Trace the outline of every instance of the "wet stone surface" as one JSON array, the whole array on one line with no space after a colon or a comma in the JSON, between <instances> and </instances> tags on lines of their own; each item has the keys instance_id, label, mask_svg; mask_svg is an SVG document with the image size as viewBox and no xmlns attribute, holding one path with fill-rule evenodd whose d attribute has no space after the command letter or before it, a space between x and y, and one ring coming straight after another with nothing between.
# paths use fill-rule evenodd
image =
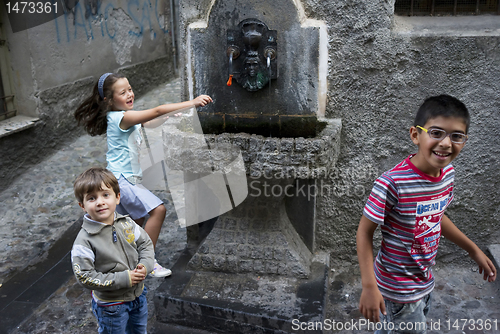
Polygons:
<instances>
[{"instance_id":1,"label":"wet stone surface","mask_svg":"<svg viewBox=\"0 0 500 334\"><path fill-rule=\"evenodd\" d=\"M436 283L432 298L431 307L427 318L428 334L453 333L500 333L500 280L489 284L483 280L472 260L468 259L460 264L451 264L441 265L438 258L434 271ZM361 327L362 322L358 320L363 318L358 309L359 298L362 292L359 269L356 263L344 263L331 266L327 313L325 320L352 324L352 318L357 325L357 330L345 331L323 331L327 333L367 333L367 326ZM473 320L475 323L489 321L492 325L490 330L468 330L462 331L453 326L455 320L462 327L463 323L462 319L466 319L470 322L466 325L470 327Z\"/></svg>"}]
</instances>

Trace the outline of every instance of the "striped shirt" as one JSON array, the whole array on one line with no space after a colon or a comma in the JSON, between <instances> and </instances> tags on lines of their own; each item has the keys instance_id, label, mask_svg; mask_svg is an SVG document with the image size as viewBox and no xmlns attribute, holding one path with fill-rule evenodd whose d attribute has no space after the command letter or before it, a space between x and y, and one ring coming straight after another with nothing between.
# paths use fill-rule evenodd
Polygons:
<instances>
[{"instance_id":1,"label":"striped shirt","mask_svg":"<svg viewBox=\"0 0 500 334\"><path fill-rule=\"evenodd\" d=\"M380 225L383 238L381 248L373 265L378 286L384 298L401 303L415 302L431 292L434 287L434 279L431 268L434 264L441 233L441 220L445 210L453 199L454 170L451 164L442 169L439 177L432 177L423 173L412 164L409 157L390 170L381 175L375 182L363 213L370 220Z\"/></svg>"}]
</instances>

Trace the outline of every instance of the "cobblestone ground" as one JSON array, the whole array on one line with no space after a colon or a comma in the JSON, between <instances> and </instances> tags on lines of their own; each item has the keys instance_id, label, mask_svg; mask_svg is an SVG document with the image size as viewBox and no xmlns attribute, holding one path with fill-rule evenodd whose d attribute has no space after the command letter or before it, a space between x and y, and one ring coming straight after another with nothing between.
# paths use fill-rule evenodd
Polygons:
<instances>
[{"instance_id":1,"label":"cobblestone ground","mask_svg":"<svg viewBox=\"0 0 500 334\"><path fill-rule=\"evenodd\" d=\"M16 273L26 271L29 266L47 255L47 250L70 226L83 215L74 197L72 185L76 177L87 168L91 166L106 166L105 158L106 146L105 137L92 137L84 135L68 145L23 175L6 190L0 194L0 283L6 282ZM58 290L43 304L17 329L12 333L95 333L97 324L90 310L90 292L79 285L73 277ZM163 186L153 192L164 201L167 209L167 215L157 244L156 259L167 268L172 266L180 252L184 249L186 242L186 229L179 228L169 190ZM139 110L149 108L166 103L178 102L180 95L179 79L177 79L154 89L136 100L135 108ZM156 287L160 285L163 279L147 278L146 283L149 289L148 300L151 320L154 316L154 306L152 300ZM161 140L161 127L153 130L147 129L147 136L151 146Z\"/></svg>"},{"instance_id":2,"label":"cobblestone ground","mask_svg":"<svg viewBox=\"0 0 500 334\"><path fill-rule=\"evenodd\" d=\"M434 328L427 334L456 333L464 334L481 333L500 333L500 282L485 283L472 264L456 266L436 266L435 271L437 284L433 296L432 306L428 318L428 325L433 324ZM73 333L77 334L96 333L97 324L90 310L89 303L89 294L72 279L61 288L36 311L34 315L12 334L29 333ZM361 290L361 286L357 264L346 263L331 271L326 317L337 330L330 330L326 327L324 333L369 333L367 326L357 308ZM162 231L162 237L158 248L168 250L168 254L161 254L160 259L167 265L171 264L184 246L182 239L184 232L173 224L167 224ZM163 280L148 278L146 284L150 292L148 296L150 316L148 333L155 333L154 306L151 301L155 289ZM480 321L491 324L488 330L473 330L472 321L479 325ZM354 323L356 327L346 330L346 326L352 326ZM469 321L463 331L464 320Z\"/></svg>"},{"instance_id":3,"label":"cobblestone ground","mask_svg":"<svg viewBox=\"0 0 500 334\"><path fill-rule=\"evenodd\" d=\"M37 261L46 254L47 249L80 217L82 212L75 201L73 193L72 184L77 175L90 166L99 166L105 163L104 140L100 138L85 136L67 146L59 151L48 160L25 173L8 188L0 194L0 283L4 283L17 272L22 270L33 261Z\"/></svg>"},{"instance_id":4,"label":"cobblestone ground","mask_svg":"<svg viewBox=\"0 0 500 334\"><path fill-rule=\"evenodd\" d=\"M90 295L89 291L78 284L73 276L62 286L34 312L32 316L28 319L15 330L10 333L15 334L32 334L65 333L78 334L97 333L97 322L91 311L90 304ZM165 221L157 246L156 258L159 262L168 268L172 266L180 253L185 248L185 230L178 227L177 220L170 219ZM163 281L163 279L147 277L145 283L148 289L148 309L149 313L148 328L148 333L154 332L155 320L155 310L153 299L155 290Z\"/></svg>"},{"instance_id":5,"label":"cobblestone ground","mask_svg":"<svg viewBox=\"0 0 500 334\"><path fill-rule=\"evenodd\" d=\"M462 334L477 333L500 333L500 280L489 284L483 280L472 260L466 259L462 264L441 264L438 259L434 271L436 284L432 297L431 308L428 315L427 326L435 326L427 334L456 333ZM338 323L335 328L339 329L346 324L353 325L353 320L357 327L353 330L328 330L324 333L367 333L367 326L360 327L364 320L358 309L358 304L361 293L361 286L359 268L356 263L346 263L338 265L331 270L327 312L325 318ZM480 322L491 324L488 331L483 325L483 329L478 330ZM464 319L469 322L464 326Z\"/></svg>"},{"instance_id":6,"label":"cobblestone ground","mask_svg":"<svg viewBox=\"0 0 500 334\"><path fill-rule=\"evenodd\" d=\"M87 168L93 166L105 166L106 141L104 136L94 137L84 135L63 148L55 154L20 177L7 189L0 194L0 284L5 282L17 272L25 268L34 261L39 261L41 257L45 256L48 248L77 220L81 217L82 212L74 197L72 185L76 177ZM178 102L180 94L179 80L177 79L153 90L136 100L135 109L144 109L165 103ZM161 126L153 131L148 129L148 138L152 145L157 141L161 140Z\"/></svg>"},{"instance_id":7,"label":"cobblestone ground","mask_svg":"<svg viewBox=\"0 0 500 334\"><path fill-rule=\"evenodd\" d=\"M105 166L105 138L82 136L14 182L10 188L0 194L0 283L5 282L15 273L24 271L29 264L39 260L54 241L83 214L73 197L72 184L77 175L91 165ZM434 327L428 334L451 333L500 333L500 280L494 283L485 283L470 259L460 264L440 264L435 267L436 284L431 310L428 317ZM90 310L90 294L71 278L48 299L22 324L12 334L33 334L62 333L83 334L97 332L97 323ZM358 305L361 289L359 270L356 263L332 263L329 281L329 293L327 298L326 319L336 324L338 330L325 330L324 333L367 333L367 329L359 326L362 317L358 310ZM159 262L168 267L172 266L185 246L186 231L178 226L168 189L153 191L165 202L168 212L157 246L156 256ZM161 103L176 102L180 95L179 80L174 80L150 92L136 101L136 109L147 108ZM155 332L155 310L152 301L155 290L164 279L147 278L149 312L149 333ZM480 320L493 324L489 329L472 330L472 322L478 324ZM161 134L157 132L147 132L151 146L161 139ZM343 325L357 323L358 329L346 330ZM462 318L469 321L462 330L463 323Z\"/></svg>"}]
</instances>

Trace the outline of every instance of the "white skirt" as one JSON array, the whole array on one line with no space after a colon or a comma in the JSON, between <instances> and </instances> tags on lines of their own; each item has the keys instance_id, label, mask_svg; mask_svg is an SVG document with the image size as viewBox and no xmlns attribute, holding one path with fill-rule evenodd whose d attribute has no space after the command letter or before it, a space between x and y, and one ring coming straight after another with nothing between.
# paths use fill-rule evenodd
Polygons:
<instances>
[{"instance_id":1,"label":"white skirt","mask_svg":"<svg viewBox=\"0 0 500 334\"><path fill-rule=\"evenodd\" d=\"M116 209L120 214L124 215L128 214L134 220L142 218L158 206L163 204L163 201L161 200L146 188L140 184L131 184L122 174L118 180L120 191L120 196L121 194L120 202Z\"/></svg>"}]
</instances>

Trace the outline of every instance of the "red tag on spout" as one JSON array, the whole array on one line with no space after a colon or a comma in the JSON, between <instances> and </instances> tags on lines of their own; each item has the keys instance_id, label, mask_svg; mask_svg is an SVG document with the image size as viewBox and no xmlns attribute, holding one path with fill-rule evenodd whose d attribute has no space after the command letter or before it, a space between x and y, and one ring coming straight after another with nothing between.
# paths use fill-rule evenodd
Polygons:
<instances>
[{"instance_id":1,"label":"red tag on spout","mask_svg":"<svg viewBox=\"0 0 500 334\"><path fill-rule=\"evenodd\" d=\"M232 79L233 75L231 74L229 77L228 81L227 82L227 86L231 86L232 84Z\"/></svg>"}]
</instances>

